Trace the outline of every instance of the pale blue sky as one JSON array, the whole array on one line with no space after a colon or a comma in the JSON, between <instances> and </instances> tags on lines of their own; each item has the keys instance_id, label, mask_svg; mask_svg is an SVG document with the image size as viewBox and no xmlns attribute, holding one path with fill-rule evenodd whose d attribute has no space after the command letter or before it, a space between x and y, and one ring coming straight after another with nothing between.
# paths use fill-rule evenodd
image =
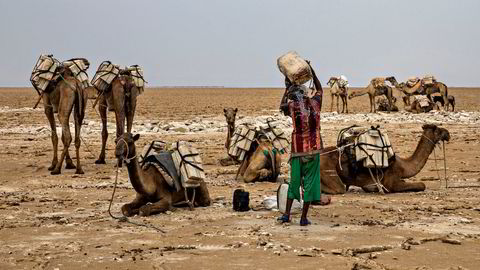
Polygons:
<instances>
[{"instance_id":1,"label":"pale blue sky","mask_svg":"<svg viewBox=\"0 0 480 270\"><path fill-rule=\"evenodd\" d=\"M59 0L44 1L0 0L0 86L30 86L29 77L35 61L41 53L51 53L60 60L76 57L85 57L91 61L90 78L101 61L109 60L122 65L138 64L144 67L149 86L174 85L193 86L202 85L236 87L266 87L283 85L283 78L276 66L277 57L290 50L296 50L303 56L311 60L323 85L333 75L345 74L353 86L365 86L371 77L393 75L402 80L413 75L434 74L440 80L451 86L480 86L479 60L480 38L480 1L472 0L358 0L328 1L244 0L240 1L214 0L131 1L115 0L87 0L81 1Z\"/></svg>"}]
</instances>

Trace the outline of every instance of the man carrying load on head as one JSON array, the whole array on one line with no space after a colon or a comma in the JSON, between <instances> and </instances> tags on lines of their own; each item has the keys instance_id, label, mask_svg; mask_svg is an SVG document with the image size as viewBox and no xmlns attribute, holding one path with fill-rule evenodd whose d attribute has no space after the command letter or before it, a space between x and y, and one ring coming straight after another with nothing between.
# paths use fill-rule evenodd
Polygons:
<instances>
[{"instance_id":1,"label":"man carrying load on head","mask_svg":"<svg viewBox=\"0 0 480 270\"><path fill-rule=\"evenodd\" d=\"M307 217L307 215L311 202L319 201L324 204L328 204L330 198L321 198L320 175L320 152L323 148L323 144L320 132L320 114L322 105L323 89L309 61L307 61L312 73L313 81L315 88L315 92L312 97L308 97L307 88L303 85L292 84L288 78L285 79L286 91L280 107L281 111L292 118L293 128L291 150L291 179L288 190L286 210L285 214L277 219L283 223L290 221L290 212L294 198L300 202L300 187L302 184L304 190L303 199L304 203L300 223L301 227L311 224Z\"/></svg>"}]
</instances>

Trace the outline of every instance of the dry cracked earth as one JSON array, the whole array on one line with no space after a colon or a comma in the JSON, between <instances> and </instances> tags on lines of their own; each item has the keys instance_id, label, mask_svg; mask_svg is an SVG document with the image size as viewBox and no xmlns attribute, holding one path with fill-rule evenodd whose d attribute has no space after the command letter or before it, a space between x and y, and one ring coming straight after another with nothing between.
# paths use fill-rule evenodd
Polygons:
<instances>
[{"instance_id":1,"label":"dry cracked earth","mask_svg":"<svg viewBox=\"0 0 480 270\"><path fill-rule=\"evenodd\" d=\"M312 207L310 214L313 225L305 228L298 225L299 217L295 215L290 225L276 224L277 212L268 210L262 205L265 197L275 195L279 183L263 183L247 184L234 180L237 166L220 167L218 160L226 156L224 145L226 127L222 114L223 107L239 107L239 121L259 121L269 116L279 118L287 131L291 127L286 119L279 116L276 109L282 94L282 89L148 89L139 98L134 130L142 135L137 145L142 146L154 139L168 141L189 140L202 152L210 194L214 202L211 206L190 211L186 208L147 217L134 217L129 220L146 226L117 221L108 216L107 211L115 176L113 155L114 141L114 114L109 112L110 132L107 151L107 165L93 164L100 151L100 123L98 115L89 104L82 135L81 159L85 175L75 175L73 170L63 170L60 176L51 176L47 169L52 157L50 135L43 109L30 109L37 98L34 90L29 88L2 88L0 92L0 202L0 269L244 269L252 266L258 269L480 269L480 138L479 89L453 88L449 91L457 100L457 113L433 113L413 115L403 113L367 114L368 97L350 100L350 115L329 114L330 98L326 90L322 135L327 145L334 145L339 130L352 124L368 125L379 124L387 130L398 155L407 156L413 152L420 137L422 123L437 123L448 129L452 139L446 146L446 165L449 188L445 188L443 153L439 147L436 152L437 165L432 155L423 170L409 181L423 181L427 186L426 192L382 195L365 193L354 186L346 194L333 196L331 205ZM135 194L129 182L126 170L122 168L119 174L119 184L112 208L118 217L121 205L134 199ZM232 211L232 193L237 188L243 188L250 192L251 211L239 213ZM282 168L281 181L288 178L288 165ZM165 233L159 232L150 226L161 228Z\"/></svg>"}]
</instances>

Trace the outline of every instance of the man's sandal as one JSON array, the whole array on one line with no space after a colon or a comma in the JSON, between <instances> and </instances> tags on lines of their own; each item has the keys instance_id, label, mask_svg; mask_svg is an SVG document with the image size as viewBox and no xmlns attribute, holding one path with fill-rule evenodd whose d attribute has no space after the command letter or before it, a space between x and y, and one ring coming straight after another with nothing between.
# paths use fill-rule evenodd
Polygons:
<instances>
[{"instance_id":1,"label":"man's sandal","mask_svg":"<svg viewBox=\"0 0 480 270\"><path fill-rule=\"evenodd\" d=\"M287 223L291 221L290 217L287 215L286 214L282 215L283 216L277 218L277 221L280 221L282 223Z\"/></svg>"},{"instance_id":2,"label":"man's sandal","mask_svg":"<svg viewBox=\"0 0 480 270\"><path fill-rule=\"evenodd\" d=\"M306 226L311 224L311 223L308 219L304 218L306 219L301 219L300 222L300 226Z\"/></svg>"}]
</instances>

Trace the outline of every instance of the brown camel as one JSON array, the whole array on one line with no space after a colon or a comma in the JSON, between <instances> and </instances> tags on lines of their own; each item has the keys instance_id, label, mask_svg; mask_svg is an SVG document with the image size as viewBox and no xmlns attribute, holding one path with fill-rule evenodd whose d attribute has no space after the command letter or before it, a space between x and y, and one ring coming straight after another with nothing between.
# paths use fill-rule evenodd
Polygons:
<instances>
[{"instance_id":1,"label":"brown camel","mask_svg":"<svg viewBox=\"0 0 480 270\"><path fill-rule=\"evenodd\" d=\"M410 87L405 83L398 83L394 76L385 78L388 81L403 93L407 96L416 95L414 94L426 95L430 101L433 101L431 95L435 93L439 93L443 97L444 105L444 109L448 111L449 110L448 93L448 87L444 83L440 82L436 82L432 85L428 86L422 84L424 83L420 79L414 86Z\"/></svg>"},{"instance_id":2,"label":"brown camel","mask_svg":"<svg viewBox=\"0 0 480 270\"><path fill-rule=\"evenodd\" d=\"M452 108L452 112L456 111L455 110L455 97L452 95L448 95L448 102L449 104ZM445 106L443 97L441 96L432 96L434 104L439 102L442 106L443 107Z\"/></svg>"},{"instance_id":3,"label":"brown camel","mask_svg":"<svg viewBox=\"0 0 480 270\"><path fill-rule=\"evenodd\" d=\"M367 94L369 95L370 103L370 112L376 112L375 99L376 96L384 95L388 98L389 108L393 107L392 106L392 96L393 98L392 88L384 83L385 79L383 78L374 78L366 88L354 90L351 91L348 97L349 99Z\"/></svg>"},{"instance_id":4,"label":"brown camel","mask_svg":"<svg viewBox=\"0 0 480 270\"><path fill-rule=\"evenodd\" d=\"M61 75L56 81L52 81L48 86L43 96L44 110L50 125L51 133L51 138L53 146L53 159L51 165L48 169L53 176L61 173L61 169L64 159L66 162L66 169L76 169L76 174L83 174L82 166L81 168L79 151L81 143L80 135L81 127L85 114L86 103L88 98L87 93L78 80L73 75L69 68L61 66L56 71ZM70 157L68 149L72 141L69 123L69 119L72 112L74 112L75 134L76 161L77 165L75 166ZM59 160L57 156L58 146L58 138L56 130L56 125L54 113L59 113L57 114L62 130L62 142L64 147Z\"/></svg>"},{"instance_id":5,"label":"brown camel","mask_svg":"<svg viewBox=\"0 0 480 270\"><path fill-rule=\"evenodd\" d=\"M235 129L235 125L236 115L238 111L237 107L236 109L230 108L224 108L224 115L226 119L227 125L227 137L225 143L225 147L227 151L227 155L229 148L232 135L233 136ZM220 165L225 166L234 165L239 163L237 159L236 158L229 155L229 157L220 160Z\"/></svg>"},{"instance_id":6,"label":"brown camel","mask_svg":"<svg viewBox=\"0 0 480 270\"><path fill-rule=\"evenodd\" d=\"M245 159L240 166L239 173L242 177L243 181L247 183L259 181L265 181L276 182L281 170L281 154L274 148L272 143L265 134L269 131L267 130L262 130L257 132L256 136L257 140L252 143L253 144L250 151L246 153Z\"/></svg>"},{"instance_id":7,"label":"brown camel","mask_svg":"<svg viewBox=\"0 0 480 270\"><path fill-rule=\"evenodd\" d=\"M175 191L170 187L163 177L154 166L150 166L145 170L141 169L140 165L136 157L136 152L135 141L139 140L140 134L133 135L127 132L120 136L117 140L115 154L120 162L125 161L130 181L136 193L135 199L130 203L123 205L121 209L124 216L131 216L138 214L141 216L148 216L155 213L164 212L172 208L173 204L186 202L185 194L185 190ZM195 196L194 205L203 207L211 204L208 190L205 182L202 182L200 186L195 189ZM193 190L189 190L188 196L193 196Z\"/></svg>"},{"instance_id":8,"label":"brown camel","mask_svg":"<svg viewBox=\"0 0 480 270\"><path fill-rule=\"evenodd\" d=\"M340 87L339 82L339 78L337 77L331 77L327 83L330 87L331 97L331 107L330 111L333 111L333 104L334 96L336 97L336 101L337 113L339 113L339 98L343 99L342 100L342 112L343 114L346 110L346 113L348 113L348 101L347 97L348 95L348 91L347 87Z\"/></svg>"},{"instance_id":9,"label":"brown camel","mask_svg":"<svg viewBox=\"0 0 480 270\"><path fill-rule=\"evenodd\" d=\"M253 144L250 151L246 153L245 160L240 164L239 173L245 182L264 181L266 180L275 182L280 173L281 165L281 159L280 155L274 148L271 141L265 135L268 130L261 130L263 131L258 131L256 136L257 140L252 143ZM230 142L235 130L235 122L238 109L228 108L224 108L224 113L228 127L225 147L228 153ZM220 160L220 164L223 166L235 165L240 163L236 158L231 156ZM275 162L271 163L273 159ZM268 156L264 153L268 153Z\"/></svg>"},{"instance_id":10,"label":"brown camel","mask_svg":"<svg viewBox=\"0 0 480 270\"><path fill-rule=\"evenodd\" d=\"M440 141L449 141L450 137L448 130L429 124L423 125L423 133L413 154L407 158L402 158L396 155L389 160L389 167L381 169L383 177L381 180L382 185L391 193L400 192L416 192L425 190L425 184L421 182L406 182L405 179L415 176L422 170L434 148ZM373 192L377 191L376 186L369 173L368 169L363 167L353 168L346 155L342 155L341 160L342 170L339 165L339 153L335 147L327 147L324 150L320 160L322 169L321 174L322 192L332 194L341 194L346 192L351 185L360 187L367 192Z\"/></svg>"},{"instance_id":11,"label":"brown camel","mask_svg":"<svg viewBox=\"0 0 480 270\"><path fill-rule=\"evenodd\" d=\"M420 103L422 101L418 99L414 99L411 103L411 105L405 108L406 111L414 113L424 113L429 112L433 110L439 110L439 106L434 102L431 101L427 99L424 100L428 101L428 106L424 106L422 107Z\"/></svg>"},{"instance_id":12,"label":"brown camel","mask_svg":"<svg viewBox=\"0 0 480 270\"><path fill-rule=\"evenodd\" d=\"M105 152L108 135L107 126L107 109L115 112L116 120L116 138L119 138L125 132L125 117L127 124L127 132L131 132L136 108L137 97L140 93L140 89L135 86L133 79L128 73L119 74L112 82L107 90L100 94L99 101L99 111L102 123L102 146L99 158L94 162L97 164L106 164L105 159L106 155Z\"/></svg>"},{"instance_id":13,"label":"brown camel","mask_svg":"<svg viewBox=\"0 0 480 270\"><path fill-rule=\"evenodd\" d=\"M381 96L380 97L376 99L377 112L378 111L389 111L398 112L399 110L397 106L396 105L396 99L393 95L392 99L392 103L393 103L391 107L389 107L389 105L388 101L385 97Z\"/></svg>"}]
</instances>

